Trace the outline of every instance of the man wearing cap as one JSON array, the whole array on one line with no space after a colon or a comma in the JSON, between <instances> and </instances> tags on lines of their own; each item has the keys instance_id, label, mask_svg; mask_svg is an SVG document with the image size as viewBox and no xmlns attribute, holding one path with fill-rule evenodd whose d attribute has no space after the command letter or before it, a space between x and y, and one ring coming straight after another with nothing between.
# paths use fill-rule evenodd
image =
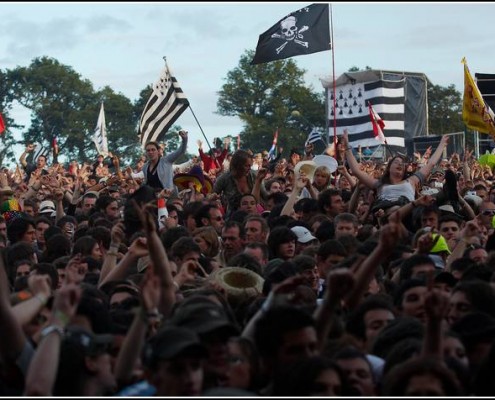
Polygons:
<instances>
[{"instance_id":1,"label":"man wearing cap","mask_svg":"<svg viewBox=\"0 0 495 400\"><path fill-rule=\"evenodd\" d=\"M445 177L445 173L443 169L438 167L434 168L433 168L430 176L429 183L430 186L436 188L442 188L444 184Z\"/></svg>"},{"instance_id":2,"label":"man wearing cap","mask_svg":"<svg viewBox=\"0 0 495 400\"><path fill-rule=\"evenodd\" d=\"M223 386L227 383L228 359L228 350L227 343L229 338L240 335L239 329L229 317L225 308L206 296L194 295L184 300L174 312L170 320L171 325L187 328L195 332L199 337L201 342L207 349L208 355L204 365L204 381L203 388L204 390L214 387Z\"/></svg>"},{"instance_id":3,"label":"man wearing cap","mask_svg":"<svg viewBox=\"0 0 495 400\"><path fill-rule=\"evenodd\" d=\"M45 200L40 203L40 206L38 214L47 218L51 218L56 216L56 208L54 202L50 200Z\"/></svg>"},{"instance_id":4,"label":"man wearing cap","mask_svg":"<svg viewBox=\"0 0 495 400\"><path fill-rule=\"evenodd\" d=\"M306 228L302 226L295 226L290 229L297 235L295 251L295 255L299 255L302 251L308 247L319 243L317 238L312 235L310 231Z\"/></svg>"},{"instance_id":5,"label":"man wearing cap","mask_svg":"<svg viewBox=\"0 0 495 400\"><path fill-rule=\"evenodd\" d=\"M430 258L432 258L435 264L435 268L440 269L444 269L446 265L447 259L451 252L447 243L446 239L441 235L433 233L432 237L435 244L431 249L429 253Z\"/></svg>"},{"instance_id":6,"label":"man wearing cap","mask_svg":"<svg viewBox=\"0 0 495 400\"><path fill-rule=\"evenodd\" d=\"M189 329L182 327L166 325L157 332L145 345L142 358L145 369L146 380L126 388L119 392L117 396L199 396L202 390L204 373L203 362L207 355L207 350L201 343L196 333Z\"/></svg>"}]
</instances>

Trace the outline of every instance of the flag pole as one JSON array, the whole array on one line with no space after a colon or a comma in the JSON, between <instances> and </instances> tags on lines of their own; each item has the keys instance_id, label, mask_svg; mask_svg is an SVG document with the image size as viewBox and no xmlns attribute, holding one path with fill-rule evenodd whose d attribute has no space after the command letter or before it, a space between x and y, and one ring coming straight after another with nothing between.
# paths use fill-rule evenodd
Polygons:
<instances>
[{"instance_id":1,"label":"flag pole","mask_svg":"<svg viewBox=\"0 0 495 400\"><path fill-rule=\"evenodd\" d=\"M200 129L205 139L207 144L211 151L212 149L212 148L198 120L195 115L193 110L192 109L191 105L189 103L189 108Z\"/></svg>"},{"instance_id":2,"label":"flag pole","mask_svg":"<svg viewBox=\"0 0 495 400\"><path fill-rule=\"evenodd\" d=\"M333 102L332 106L333 112L333 128L334 132L333 137L333 141L335 156L340 165L340 158L337 147L337 142L336 121L337 117L336 110L336 89L335 66L335 59L334 54L335 44L333 34L333 15L332 4L329 5L330 17L331 41L332 63L332 70L333 92ZM334 185L337 186L337 174L335 174L334 181ZM327 135L329 135L328 139L328 143L330 143L330 129Z\"/></svg>"}]
</instances>

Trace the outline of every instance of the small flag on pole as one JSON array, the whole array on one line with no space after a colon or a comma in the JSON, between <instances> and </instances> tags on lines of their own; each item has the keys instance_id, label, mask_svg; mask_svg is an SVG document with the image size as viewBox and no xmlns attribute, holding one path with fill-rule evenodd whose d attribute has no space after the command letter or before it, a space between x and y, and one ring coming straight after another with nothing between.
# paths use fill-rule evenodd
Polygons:
<instances>
[{"instance_id":1,"label":"small flag on pole","mask_svg":"<svg viewBox=\"0 0 495 400\"><path fill-rule=\"evenodd\" d=\"M311 144L317 142L321 140L323 141L323 140L320 133L316 130L312 130L307 139L305 143L305 146L309 144Z\"/></svg>"},{"instance_id":2,"label":"small flag on pole","mask_svg":"<svg viewBox=\"0 0 495 400\"><path fill-rule=\"evenodd\" d=\"M493 137L495 137L495 114L485 102L480 91L475 82L468 68L466 59L464 57L461 62L464 64L464 85L463 108L462 114L465 125L469 128L480 132L489 134Z\"/></svg>"},{"instance_id":3,"label":"small flag on pole","mask_svg":"<svg viewBox=\"0 0 495 400\"><path fill-rule=\"evenodd\" d=\"M141 117L139 130L140 134L140 141L143 146L150 141L158 141L162 140L164 136L173 124L186 109L190 104L183 92L176 79L172 74L166 62L158 80L153 87L153 91L146 105Z\"/></svg>"},{"instance_id":4,"label":"small flag on pole","mask_svg":"<svg viewBox=\"0 0 495 400\"><path fill-rule=\"evenodd\" d=\"M376 140L380 141L383 144L387 144L387 142L383 132L383 130L385 127L385 123L375 111L372 106L370 101L368 103L369 109L369 113L373 129L373 133Z\"/></svg>"},{"instance_id":5,"label":"small flag on pole","mask_svg":"<svg viewBox=\"0 0 495 400\"><path fill-rule=\"evenodd\" d=\"M94 134L93 138L93 142L94 142L98 153L106 157L108 154L108 147L106 131L106 125L103 101L101 105L97 123Z\"/></svg>"},{"instance_id":6,"label":"small flag on pole","mask_svg":"<svg viewBox=\"0 0 495 400\"><path fill-rule=\"evenodd\" d=\"M2 134L5 130L5 125L1 112L0 114L0 134Z\"/></svg>"},{"instance_id":7,"label":"small flag on pole","mask_svg":"<svg viewBox=\"0 0 495 400\"><path fill-rule=\"evenodd\" d=\"M53 164L58 162L57 156L58 157L59 152L59 148L56 137L53 137L52 144Z\"/></svg>"},{"instance_id":8,"label":"small flag on pole","mask_svg":"<svg viewBox=\"0 0 495 400\"><path fill-rule=\"evenodd\" d=\"M268 155L268 160L272 160L275 159L276 155L276 150L278 138L278 127L276 131L277 132L275 132L271 148L270 149Z\"/></svg>"},{"instance_id":9,"label":"small flag on pole","mask_svg":"<svg viewBox=\"0 0 495 400\"><path fill-rule=\"evenodd\" d=\"M51 149L44 147L38 143L37 142L33 155L33 163L36 163L39 157L42 156L44 156L46 160L47 159Z\"/></svg>"},{"instance_id":10,"label":"small flag on pole","mask_svg":"<svg viewBox=\"0 0 495 400\"><path fill-rule=\"evenodd\" d=\"M295 56L314 53L331 49L329 23L329 4L315 3L289 14L259 36L259 39L254 57L251 63L253 65L288 58Z\"/></svg>"}]
</instances>

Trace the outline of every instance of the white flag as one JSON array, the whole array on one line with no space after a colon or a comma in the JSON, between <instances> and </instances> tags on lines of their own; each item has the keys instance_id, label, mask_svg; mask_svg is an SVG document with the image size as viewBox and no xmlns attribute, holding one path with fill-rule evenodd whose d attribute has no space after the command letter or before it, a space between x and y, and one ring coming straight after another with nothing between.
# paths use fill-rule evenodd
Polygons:
<instances>
[{"instance_id":1,"label":"white flag","mask_svg":"<svg viewBox=\"0 0 495 400\"><path fill-rule=\"evenodd\" d=\"M105 157L108 155L108 146L106 132L106 124L105 120L104 107L102 102L100 111L94 135L93 140L96 146L97 152Z\"/></svg>"},{"instance_id":2,"label":"white flag","mask_svg":"<svg viewBox=\"0 0 495 400\"><path fill-rule=\"evenodd\" d=\"M188 101L176 79L172 74L167 64L166 64L158 80L153 87L153 91L146 105L141 117L139 129L141 143L143 146L150 141L160 141L173 124L189 105Z\"/></svg>"},{"instance_id":3,"label":"white flag","mask_svg":"<svg viewBox=\"0 0 495 400\"><path fill-rule=\"evenodd\" d=\"M405 147L405 94L404 90L405 78L397 81L391 81L381 80L370 82L340 85L336 89L336 125L340 132L347 128L349 135L349 145L354 148L361 147L370 147L377 146L377 142L368 110L368 104L371 103L375 112L380 115L386 127L383 132L389 145ZM329 127L334 126L333 103L333 91L329 91L328 95L329 113Z\"/></svg>"}]
</instances>

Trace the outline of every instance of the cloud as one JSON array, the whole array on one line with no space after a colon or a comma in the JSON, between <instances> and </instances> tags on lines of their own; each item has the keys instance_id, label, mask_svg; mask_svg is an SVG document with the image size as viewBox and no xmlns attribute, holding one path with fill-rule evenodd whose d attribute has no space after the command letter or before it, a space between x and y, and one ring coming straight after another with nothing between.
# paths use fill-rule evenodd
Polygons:
<instances>
[{"instance_id":1,"label":"cloud","mask_svg":"<svg viewBox=\"0 0 495 400\"><path fill-rule=\"evenodd\" d=\"M89 34L98 33L104 31L112 31L116 30L122 32L127 32L132 30L132 25L128 22L122 19L113 17L106 15L100 15L98 16L92 17L84 21L85 28Z\"/></svg>"}]
</instances>

